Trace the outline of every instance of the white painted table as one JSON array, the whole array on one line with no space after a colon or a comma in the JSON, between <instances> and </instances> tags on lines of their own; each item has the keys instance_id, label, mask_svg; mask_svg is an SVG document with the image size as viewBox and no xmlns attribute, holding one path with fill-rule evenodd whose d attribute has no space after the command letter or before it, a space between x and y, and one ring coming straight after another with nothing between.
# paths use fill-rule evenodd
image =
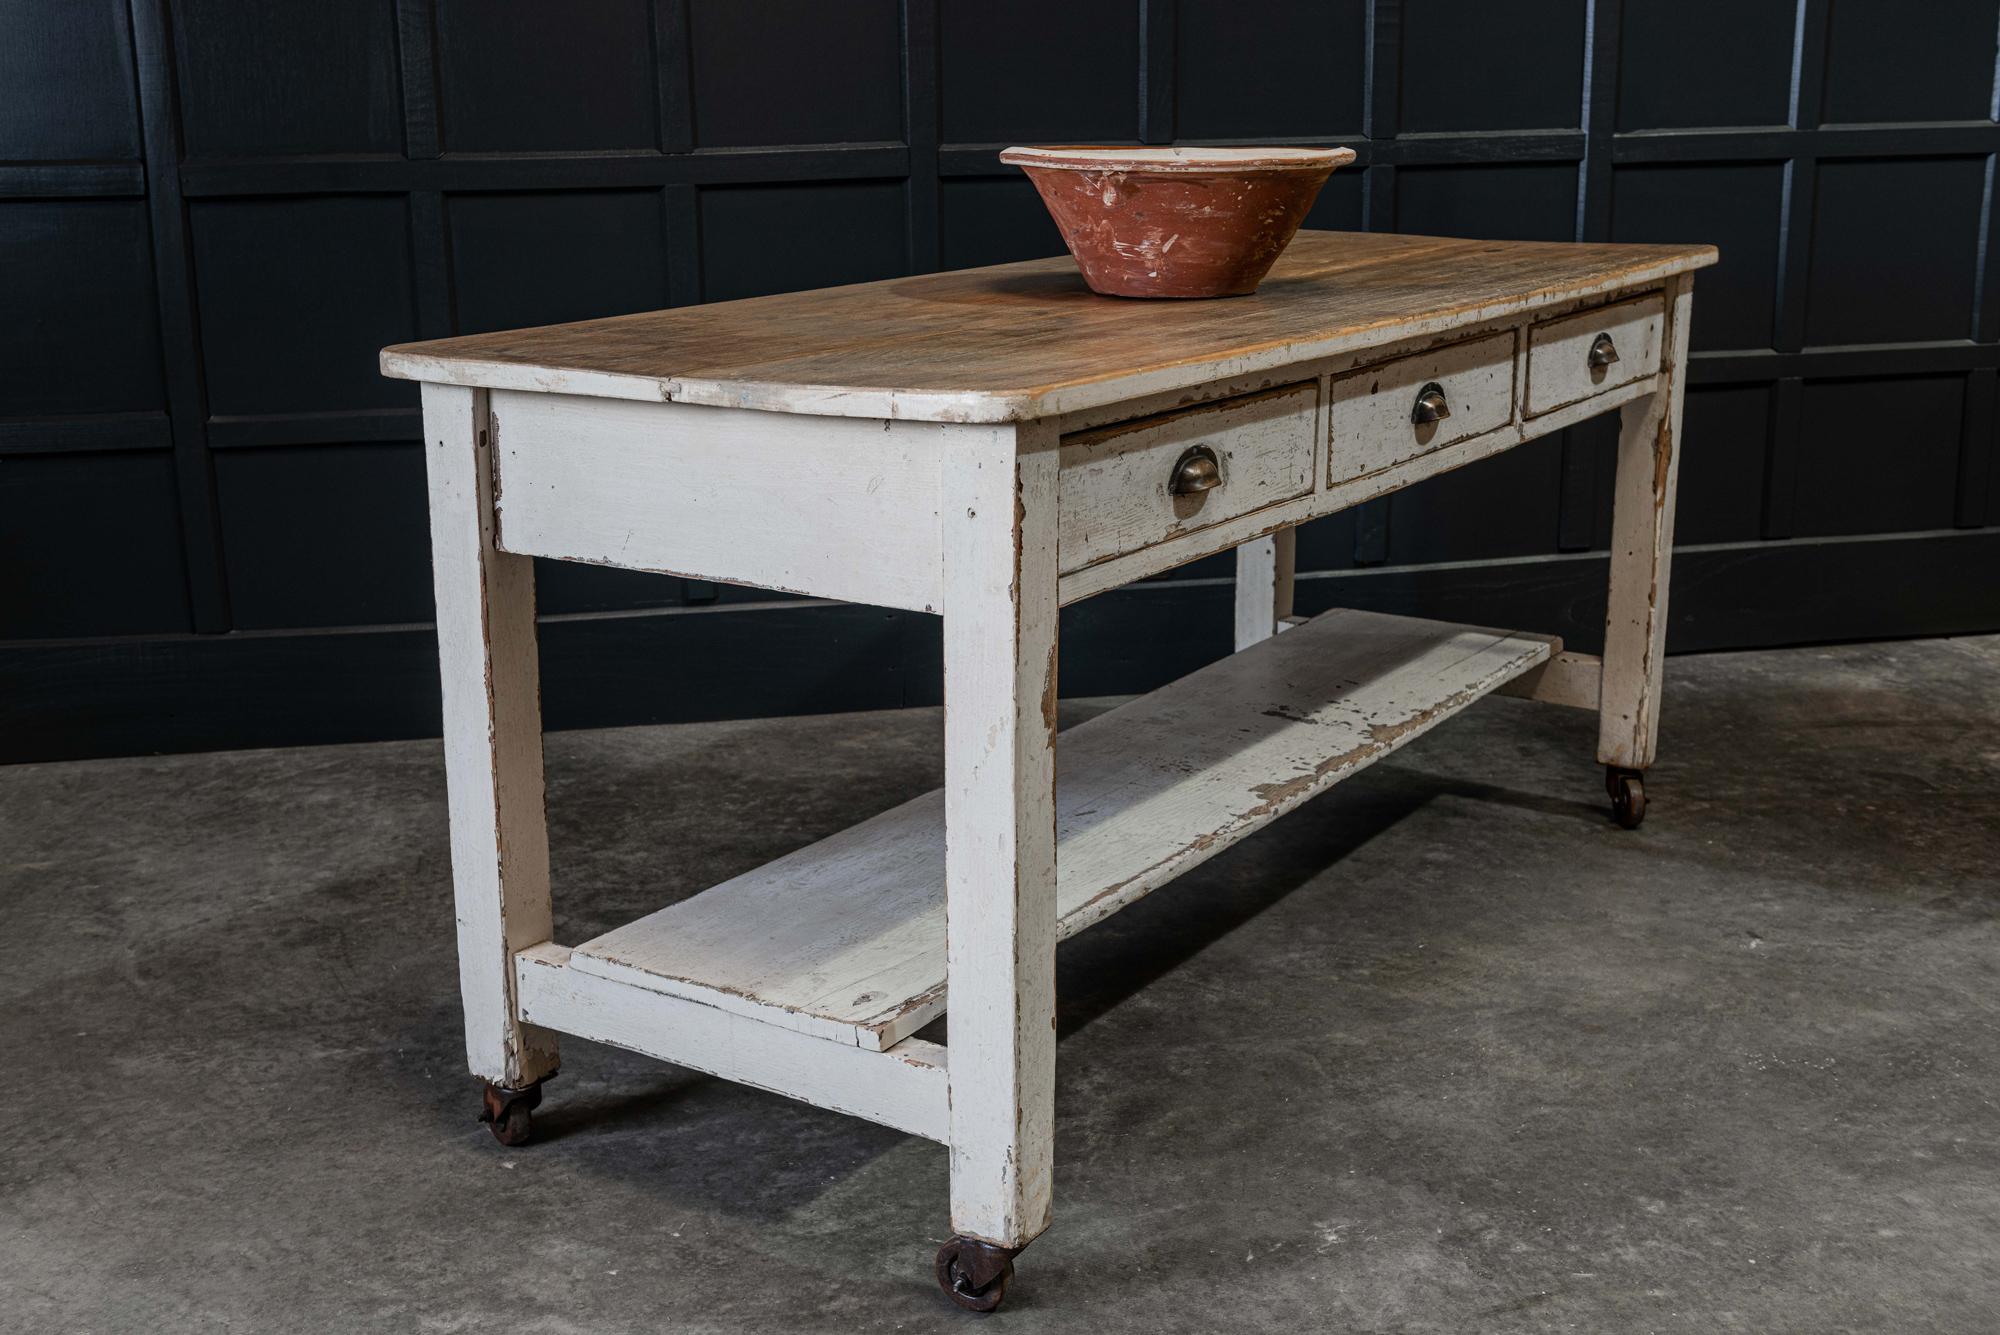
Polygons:
<instances>
[{"instance_id":1,"label":"white painted table","mask_svg":"<svg viewBox=\"0 0 2000 1335\"><path fill-rule=\"evenodd\" d=\"M1056 946L1496 689L1599 711L1599 751L1620 820L1636 825L1655 743L1692 271L1715 260L1711 247L1530 244L1304 232L1255 297L1188 304L1093 297L1067 258L385 349L385 374L423 381L461 971L469 1060L501 1138L522 1141L563 1032L607 1042L891 1125L950 1146L953 1239L939 1255L940 1283L964 1307L997 1305L1017 1252L1050 1224ZM948 776L945 788L586 943L552 941L532 576L534 556L599 563L942 614ZM1293 527L1617 408L1622 416L1604 656L1564 653L1555 637L1338 609L1306 622L1291 616ZM1237 552L1235 655L1055 738L1058 607L1233 546ZM949 1049L913 1035L950 1007Z\"/></svg>"}]
</instances>

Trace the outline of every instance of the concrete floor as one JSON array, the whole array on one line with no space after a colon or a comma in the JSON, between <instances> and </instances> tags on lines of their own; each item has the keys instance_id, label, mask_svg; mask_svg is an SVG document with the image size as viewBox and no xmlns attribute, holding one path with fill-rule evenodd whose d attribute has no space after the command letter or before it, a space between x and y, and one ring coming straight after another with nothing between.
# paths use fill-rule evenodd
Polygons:
<instances>
[{"instance_id":1,"label":"concrete floor","mask_svg":"<svg viewBox=\"0 0 2000 1335\"><path fill-rule=\"evenodd\" d=\"M2000 1310L2000 637L1673 660L1652 816L1639 834L1608 823L1587 714L1495 699L1064 948L1056 1224L1025 1256L1008 1307L982 1327L1023 1332L1995 1331ZM459 1046L439 745L398 743L0 769L0 1042L15 1075L0 1092L0 1330L19 1331L603 1332L962 1331L983 1322L945 1307L927 1272L947 1219L944 1151L886 1130L583 1042L570 1043L529 1149L505 1151L479 1125ZM915 712L554 735L548 744L560 939L577 940L782 853L939 781L939 714Z\"/></svg>"}]
</instances>

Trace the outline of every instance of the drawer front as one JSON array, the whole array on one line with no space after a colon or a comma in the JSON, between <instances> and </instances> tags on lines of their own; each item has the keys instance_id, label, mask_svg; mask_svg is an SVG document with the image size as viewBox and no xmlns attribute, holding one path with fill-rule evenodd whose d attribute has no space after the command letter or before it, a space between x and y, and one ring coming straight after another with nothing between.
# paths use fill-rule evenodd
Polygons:
<instances>
[{"instance_id":1,"label":"drawer front","mask_svg":"<svg viewBox=\"0 0 2000 1335\"><path fill-rule=\"evenodd\" d=\"M1192 407L1072 435L1062 440L1058 492L1060 567L1064 574L1311 492L1319 384L1308 382Z\"/></svg>"},{"instance_id":2,"label":"drawer front","mask_svg":"<svg viewBox=\"0 0 2000 1335\"><path fill-rule=\"evenodd\" d=\"M1516 334L1510 331L1363 368L1333 381L1329 410L1328 482L1332 485L1359 478L1457 442L1507 426L1513 420Z\"/></svg>"},{"instance_id":3,"label":"drawer front","mask_svg":"<svg viewBox=\"0 0 2000 1335\"><path fill-rule=\"evenodd\" d=\"M1581 401L1593 395L1655 374L1659 370L1664 322L1664 298L1658 295L1621 303L1538 325L1530 333L1526 402L1526 415L1537 415Z\"/></svg>"}]
</instances>

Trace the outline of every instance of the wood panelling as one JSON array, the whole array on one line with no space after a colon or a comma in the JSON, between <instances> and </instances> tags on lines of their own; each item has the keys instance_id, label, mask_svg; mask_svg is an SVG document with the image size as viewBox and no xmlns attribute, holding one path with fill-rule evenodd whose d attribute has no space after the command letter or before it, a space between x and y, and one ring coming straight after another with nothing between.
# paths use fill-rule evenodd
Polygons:
<instances>
[{"instance_id":1,"label":"wood panelling","mask_svg":"<svg viewBox=\"0 0 2000 1335\"><path fill-rule=\"evenodd\" d=\"M940 9L941 111L944 140L973 144L1029 142L1130 142L1139 134L1140 6L1093 0L1019 0L1003 5L942 2Z\"/></svg>"},{"instance_id":2,"label":"wood panelling","mask_svg":"<svg viewBox=\"0 0 2000 1335\"><path fill-rule=\"evenodd\" d=\"M264 0L246 5L237 0L174 0L172 7L184 150L191 157L237 157L348 153L397 154L403 149L403 130L394 0L347 0L333 5L320 0Z\"/></svg>"},{"instance_id":3,"label":"wood panelling","mask_svg":"<svg viewBox=\"0 0 2000 1335\"><path fill-rule=\"evenodd\" d=\"M1819 165L1805 331L1808 344L1847 344L1966 338L1971 335L1974 284L1967 277L1975 272L1981 238L1980 206L1987 164L1980 158L1918 158L1901 160L1864 159Z\"/></svg>"},{"instance_id":4,"label":"wood panelling","mask_svg":"<svg viewBox=\"0 0 2000 1335\"><path fill-rule=\"evenodd\" d=\"M1802 432L1809 458L1799 472L1796 525L1801 536L1895 532L1951 527L1957 481L1958 431L1964 396L1963 377L1926 377L1900 380L1871 379L1805 383Z\"/></svg>"},{"instance_id":5,"label":"wood panelling","mask_svg":"<svg viewBox=\"0 0 2000 1335\"><path fill-rule=\"evenodd\" d=\"M702 292L706 300L717 301L890 277L907 272L904 186L899 182L844 182L791 186L769 185L709 188L700 193L700 218L703 240Z\"/></svg>"},{"instance_id":6,"label":"wood panelling","mask_svg":"<svg viewBox=\"0 0 2000 1335\"><path fill-rule=\"evenodd\" d=\"M1771 427L1772 393L1767 386L1695 387L1686 395L1676 523L1676 541L1687 545L1760 539L1767 465L1766 444Z\"/></svg>"},{"instance_id":7,"label":"wood panelling","mask_svg":"<svg viewBox=\"0 0 2000 1335\"><path fill-rule=\"evenodd\" d=\"M0 127L0 162L40 160L137 159L140 149L126 0L10 0L0 7Z\"/></svg>"},{"instance_id":8,"label":"wood panelling","mask_svg":"<svg viewBox=\"0 0 2000 1335\"><path fill-rule=\"evenodd\" d=\"M1992 112L1996 27L2000 27L2000 4L1992 0L1950 0L1946 3L1911 4L1906 0L1839 0L1831 5L1822 123L1876 123L1986 119Z\"/></svg>"},{"instance_id":9,"label":"wood panelling","mask_svg":"<svg viewBox=\"0 0 2000 1335\"><path fill-rule=\"evenodd\" d=\"M390 627L366 634L189 635L140 641L142 653L110 640L0 643L0 701L8 701L7 760L437 736L439 681L436 639L426 627ZM938 704L941 692L938 618L853 605L792 604L724 614L671 610L623 617L562 618L541 626L545 723L556 729ZM1991 571L2000 567L2000 533L1989 530L1960 535L1918 534L1873 541L1823 540L1685 548L1675 560L1672 636L1687 651L1813 643L1848 637L1857 603L1868 606L1875 635L1963 633L1993 630ZM1298 581L1301 613L1349 605L1464 621L1531 622L1590 653L1602 637L1606 562L1601 552L1535 560L1316 573ZM1085 696L1151 689L1229 651L1233 591L1226 577L1206 584L1148 583L1063 610L1063 690Z\"/></svg>"},{"instance_id":10,"label":"wood panelling","mask_svg":"<svg viewBox=\"0 0 2000 1335\"><path fill-rule=\"evenodd\" d=\"M1727 126L1782 125L1787 122L1790 99L1790 67L1797 17L1793 6L1779 3L1745 3L1741 0L1674 0L1672 4L1638 3L1621 6L1617 92L1617 127L1621 131Z\"/></svg>"},{"instance_id":11,"label":"wood panelling","mask_svg":"<svg viewBox=\"0 0 2000 1335\"><path fill-rule=\"evenodd\" d=\"M853 0L833 5L821 0L694 0L688 5L692 75L694 144L704 148L901 140L903 120L899 5L893 0Z\"/></svg>"},{"instance_id":12,"label":"wood panelling","mask_svg":"<svg viewBox=\"0 0 2000 1335\"><path fill-rule=\"evenodd\" d=\"M2000 209L1994 209L1993 69L2000 0L1921 5L1892 0L1551 0L1531 17L1487 0L1161 0L983 5L936 0L352 0L10 0L0 13L0 475L0 738L9 757L406 734L435 728L436 674L426 633L397 627L429 616L414 393L375 374L375 350L394 342L1061 253L1033 189L992 155L1005 142L1266 141L1351 145L1361 160L1332 178L1308 225L1505 238L1717 242L1724 259L1698 280L1679 535L1699 548L1675 575L1676 648L2000 627L1992 522L2000 517ZM543 564L542 611L599 614L548 629L550 719L564 725L917 702L936 697L935 624L899 613L770 605L770 595L625 572ZM1609 517L1609 435L1588 427L1310 526L1299 535L1302 612L1331 601L1590 636ZM1140 690L1228 649L1223 559L1067 609L1064 690Z\"/></svg>"},{"instance_id":13,"label":"wood panelling","mask_svg":"<svg viewBox=\"0 0 2000 1335\"><path fill-rule=\"evenodd\" d=\"M1397 565L1542 554L1550 550L1558 516L1562 436L1543 438L1388 497L1388 562ZM1508 505L1495 505L1492 499L1500 494L1513 498Z\"/></svg>"},{"instance_id":14,"label":"wood panelling","mask_svg":"<svg viewBox=\"0 0 2000 1335\"><path fill-rule=\"evenodd\" d=\"M1063 240L1033 186L1024 177L1015 179L977 179L944 181L941 192L942 260L943 268L963 268L1064 254Z\"/></svg>"},{"instance_id":15,"label":"wood panelling","mask_svg":"<svg viewBox=\"0 0 2000 1335\"><path fill-rule=\"evenodd\" d=\"M1367 73L1367 5L1361 0L1237 0L1223 6L1204 0L1179 0L1177 15L1175 137L1185 140L1253 140L1260 137L1351 136L1363 129Z\"/></svg>"},{"instance_id":16,"label":"wood panelling","mask_svg":"<svg viewBox=\"0 0 2000 1335\"><path fill-rule=\"evenodd\" d=\"M559 5L540 0L437 0L438 85L443 148L452 153L649 149L660 146L651 11L649 0L576 0Z\"/></svg>"},{"instance_id":17,"label":"wood panelling","mask_svg":"<svg viewBox=\"0 0 2000 1335\"><path fill-rule=\"evenodd\" d=\"M536 582L538 612L543 615L621 611L712 601L690 596L683 579L654 573L538 559ZM781 601L781 597L747 589L733 590L754 601Z\"/></svg>"},{"instance_id":18,"label":"wood panelling","mask_svg":"<svg viewBox=\"0 0 2000 1335\"><path fill-rule=\"evenodd\" d=\"M1395 230L1409 233L1509 240L1567 240L1574 239L1577 173L1574 166L1563 164L1402 167L1396 171Z\"/></svg>"},{"instance_id":19,"label":"wood panelling","mask_svg":"<svg viewBox=\"0 0 2000 1335\"><path fill-rule=\"evenodd\" d=\"M1353 231L1365 230L1364 205L1364 171L1343 168L1327 181L1302 227L1314 229Z\"/></svg>"},{"instance_id":20,"label":"wood panelling","mask_svg":"<svg viewBox=\"0 0 2000 1335\"><path fill-rule=\"evenodd\" d=\"M428 622L432 616L432 591L424 496L424 458L418 443L301 446L227 451L216 459L216 484L224 545L229 553L229 593L239 629Z\"/></svg>"},{"instance_id":21,"label":"wood panelling","mask_svg":"<svg viewBox=\"0 0 2000 1335\"><path fill-rule=\"evenodd\" d=\"M1405 0L1402 9L1401 70L1401 131L1406 134L1578 127L1582 108L1586 0L1540 0L1530 16L1516 7L1484 0Z\"/></svg>"},{"instance_id":22,"label":"wood panelling","mask_svg":"<svg viewBox=\"0 0 2000 1335\"><path fill-rule=\"evenodd\" d=\"M0 623L12 638L39 638L126 635L184 631L190 628L181 564L172 457L162 452L15 457L0 463L0 581Z\"/></svg>"},{"instance_id":23,"label":"wood panelling","mask_svg":"<svg viewBox=\"0 0 2000 1335\"><path fill-rule=\"evenodd\" d=\"M384 407L414 407L409 387L382 381L370 345L412 335L416 327L407 206L401 195L353 195L271 200L200 201L189 206L189 219L208 406L215 416L319 412Z\"/></svg>"},{"instance_id":24,"label":"wood panelling","mask_svg":"<svg viewBox=\"0 0 2000 1335\"><path fill-rule=\"evenodd\" d=\"M159 330L147 214L142 201L67 199L0 202L0 364L0 418L119 413L164 406Z\"/></svg>"},{"instance_id":25,"label":"wood panelling","mask_svg":"<svg viewBox=\"0 0 2000 1335\"><path fill-rule=\"evenodd\" d=\"M659 191L635 190L454 195L446 201L457 330L467 333L564 322L659 308L671 304L666 259L669 244Z\"/></svg>"},{"instance_id":26,"label":"wood panelling","mask_svg":"<svg viewBox=\"0 0 2000 1335\"><path fill-rule=\"evenodd\" d=\"M1737 163L1722 165L1682 164L1618 166L1612 176L1611 236L1617 241L1654 242L1696 234L1720 247L1722 262L1701 274L1690 345L1697 350L1770 347L1774 336L1784 198L1784 170L1779 163Z\"/></svg>"}]
</instances>

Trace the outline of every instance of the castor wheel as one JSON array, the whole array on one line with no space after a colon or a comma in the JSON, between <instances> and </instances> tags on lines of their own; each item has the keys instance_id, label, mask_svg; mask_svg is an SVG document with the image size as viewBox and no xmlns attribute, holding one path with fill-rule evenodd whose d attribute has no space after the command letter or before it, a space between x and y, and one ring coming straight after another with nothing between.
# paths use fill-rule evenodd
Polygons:
<instances>
[{"instance_id":1,"label":"castor wheel","mask_svg":"<svg viewBox=\"0 0 2000 1335\"><path fill-rule=\"evenodd\" d=\"M532 1136L532 1111L540 1104L542 1097L542 1080L522 1088L516 1089L489 1083L485 1084L479 1121L488 1125L494 1137L503 1145L515 1147L527 1144Z\"/></svg>"},{"instance_id":2,"label":"castor wheel","mask_svg":"<svg viewBox=\"0 0 2000 1335\"><path fill-rule=\"evenodd\" d=\"M1020 1249L1002 1247L977 1239L955 1235L941 1246L936 1257L936 1275L940 1288L953 1303L966 1310L983 1313L994 1311L1000 1306L1013 1274L1013 1259Z\"/></svg>"},{"instance_id":3,"label":"castor wheel","mask_svg":"<svg viewBox=\"0 0 2000 1335\"><path fill-rule=\"evenodd\" d=\"M1606 770L1607 789L1612 801L1613 817L1617 824L1628 830L1638 828L1645 818L1647 802L1642 771L1609 765Z\"/></svg>"}]
</instances>

